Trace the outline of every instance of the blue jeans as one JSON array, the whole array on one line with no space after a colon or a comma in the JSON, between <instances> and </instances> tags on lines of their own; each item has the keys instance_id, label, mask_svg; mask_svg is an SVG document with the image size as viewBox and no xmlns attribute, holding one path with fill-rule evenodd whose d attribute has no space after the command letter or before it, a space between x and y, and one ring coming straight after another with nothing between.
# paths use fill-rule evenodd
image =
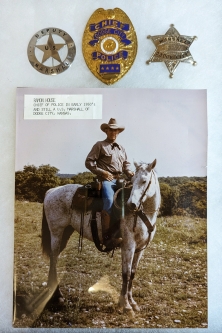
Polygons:
<instances>
[{"instance_id":1,"label":"blue jeans","mask_svg":"<svg viewBox=\"0 0 222 333\"><path fill-rule=\"evenodd\" d=\"M102 188L103 207L103 210L107 211L108 214L111 214L111 211L113 203L113 198L116 188L116 179L115 179L111 181L103 181Z\"/></svg>"}]
</instances>

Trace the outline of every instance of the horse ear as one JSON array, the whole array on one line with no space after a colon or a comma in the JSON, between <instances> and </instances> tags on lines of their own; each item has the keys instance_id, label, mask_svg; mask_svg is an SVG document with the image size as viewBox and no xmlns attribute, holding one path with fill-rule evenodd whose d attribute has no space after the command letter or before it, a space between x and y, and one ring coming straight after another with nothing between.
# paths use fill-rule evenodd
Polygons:
<instances>
[{"instance_id":1,"label":"horse ear","mask_svg":"<svg viewBox=\"0 0 222 333\"><path fill-rule=\"evenodd\" d=\"M139 166L139 165L134 159L134 165L137 169Z\"/></svg>"},{"instance_id":2,"label":"horse ear","mask_svg":"<svg viewBox=\"0 0 222 333\"><path fill-rule=\"evenodd\" d=\"M157 161L156 158L152 163L152 169L154 169L156 165Z\"/></svg>"},{"instance_id":3,"label":"horse ear","mask_svg":"<svg viewBox=\"0 0 222 333\"><path fill-rule=\"evenodd\" d=\"M153 169L155 168L157 162L156 158L152 163L149 164L147 169L148 169L149 172Z\"/></svg>"}]
</instances>

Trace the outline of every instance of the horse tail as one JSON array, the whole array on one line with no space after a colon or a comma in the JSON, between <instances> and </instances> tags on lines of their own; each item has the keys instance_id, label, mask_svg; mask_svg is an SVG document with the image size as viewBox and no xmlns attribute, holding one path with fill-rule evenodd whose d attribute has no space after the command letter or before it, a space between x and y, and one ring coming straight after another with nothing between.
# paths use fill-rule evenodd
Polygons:
<instances>
[{"instance_id":1,"label":"horse tail","mask_svg":"<svg viewBox=\"0 0 222 333\"><path fill-rule=\"evenodd\" d=\"M48 224L45 213L44 204L43 205L43 209L42 226L42 241L41 243L43 254L47 256L48 257L50 256L51 248L51 236L50 231L48 225Z\"/></svg>"}]
</instances>

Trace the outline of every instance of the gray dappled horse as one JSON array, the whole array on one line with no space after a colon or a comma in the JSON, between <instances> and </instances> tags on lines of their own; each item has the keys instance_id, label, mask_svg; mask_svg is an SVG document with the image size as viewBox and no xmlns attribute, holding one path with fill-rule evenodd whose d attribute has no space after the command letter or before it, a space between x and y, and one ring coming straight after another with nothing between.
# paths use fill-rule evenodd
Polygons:
<instances>
[{"instance_id":1,"label":"gray dappled horse","mask_svg":"<svg viewBox=\"0 0 222 333\"><path fill-rule=\"evenodd\" d=\"M138 164L134 162L136 169L135 174L132 179L132 189L126 205L127 207L125 217L121 219L120 224L121 237L123 238L121 245L122 267L122 288L119 300L119 306L133 315L134 311L139 311L139 307L132 296L132 282L140 259L146 247L153 238L156 230L156 220L161 200L159 184L157 176L154 170L156 163L156 160L149 164L143 163ZM58 298L62 301L62 296L58 284L56 267L59 254L65 247L69 238L75 229L79 233L81 232L80 213L79 211L71 209L72 199L77 189L82 185L73 184L69 184L48 190L45 196L43 208L42 235L42 244L43 252L50 257L50 266L48 280L48 288L55 291ZM83 237L93 242L93 239L90 224L90 214L86 214L84 224ZM102 244L101 221L98 221L98 234Z\"/></svg>"}]
</instances>

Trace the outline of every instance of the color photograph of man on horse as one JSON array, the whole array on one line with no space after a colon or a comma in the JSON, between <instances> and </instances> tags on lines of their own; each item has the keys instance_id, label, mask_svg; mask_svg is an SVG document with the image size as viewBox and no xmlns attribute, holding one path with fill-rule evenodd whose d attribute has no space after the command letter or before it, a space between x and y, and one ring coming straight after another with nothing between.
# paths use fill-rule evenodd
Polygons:
<instances>
[{"instance_id":1,"label":"color photograph of man on horse","mask_svg":"<svg viewBox=\"0 0 222 333\"><path fill-rule=\"evenodd\" d=\"M103 209L101 213L102 230L103 244L108 248L114 248L119 246L122 241L121 237L118 238L111 234L111 222L115 217L111 218L113 203L113 199L115 191L118 185L119 180L122 174L125 174L129 179L135 174L130 169L130 164L127 160L127 156L124 148L117 143L116 141L118 134L122 132L125 128L118 125L115 119L111 118L108 124L104 123L100 127L102 131L106 133L107 137L104 141L97 142L93 147L86 159L85 165L93 174L97 175L98 181L102 181L102 191Z\"/></svg>"},{"instance_id":2,"label":"color photograph of man on horse","mask_svg":"<svg viewBox=\"0 0 222 333\"><path fill-rule=\"evenodd\" d=\"M71 134L75 139L75 159L89 171L63 178L56 168L50 166L54 158L49 141L44 149L46 153L39 153L42 166L34 167L36 156L25 156L22 146L25 135L37 121L23 121L18 128L17 143L19 148L17 153L17 165L30 158L21 172L16 170L15 239L14 327L92 327L96 328L201 327L207 327L206 234L206 179L203 165L206 161L206 118L205 91L178 91L176 98L173 92L153 91L134 89L131 98L128 90L121 92L100 89L98 93L103 93L104 104L107 108L101 120L65 121L61 127L67 129L74 125L77 133ZM124 97L128 98L128 117L126 118L121 104L112 112L113 106ZM62 143L56 142L66 157L66 144L70 134L61 132ZM36 130L30 138L30 144L41 144ZM56 126L49 131L56 134L60 125L58 121L49 121ZM149 112L142 111L149 101ZM45 187L44 195L36 189ZM79 138L85 127L84 140ZM45 131L48 127L42 120L42 127ZM132 160L135 155L142 157L138 160ZM135 104L139 108L135 115ZM49 164L43 164L48 157ZM78 182L83 174L84 180ZM18 111L22 112L22 104ZM91 138L92 125L94 130ZM171 168L171 174L166 168Z\"/></svg>"}]
</instances>

